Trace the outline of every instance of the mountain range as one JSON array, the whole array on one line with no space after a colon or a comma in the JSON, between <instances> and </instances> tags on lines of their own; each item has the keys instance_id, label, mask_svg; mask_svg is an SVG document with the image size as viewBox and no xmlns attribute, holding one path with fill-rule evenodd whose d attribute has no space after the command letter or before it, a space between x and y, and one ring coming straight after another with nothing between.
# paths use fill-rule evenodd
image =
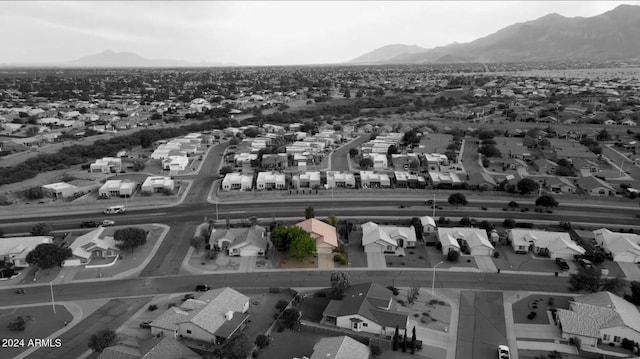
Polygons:
<instances>
[{"instance_id":1,"label":"mountain range","mask_svg":"<svg viewBox=\"0 0 640 359\"><path fill-rule=\"evenodd\" d=\"M553 13L532 21L511 25L485 37L466 43L454 43L449 45L428 49L413 45L394 44L381 47L349 61L348 64L413 64L436 63L474 63L570 61L575 60L600 61L636 59L640 57L640 6L621 5L612 10L592 17L579 17L569 18Z\"/></svg>"},{"instance_id":2,"label":"mountain range","mask_svg":"<svg viewBox=\"0 0 640 359\"><path fill-rule=\"evenodd\" d=\"M63 64L67 66L78 67L204 67L227 66L234 66L234 64L227 63L205 62L195 63L181 60L163 59L149 59L141 56L135 53L127 52L115 52L111 50L106 50L98 54L85 56L73 61Z\"/></svg>"}]
</instances>

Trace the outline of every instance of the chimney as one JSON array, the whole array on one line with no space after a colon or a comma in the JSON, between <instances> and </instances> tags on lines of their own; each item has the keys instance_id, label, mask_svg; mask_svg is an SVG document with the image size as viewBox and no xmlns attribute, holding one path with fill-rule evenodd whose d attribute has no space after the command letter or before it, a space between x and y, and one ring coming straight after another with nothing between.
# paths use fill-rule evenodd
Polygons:
<instances>
[{"instance_id":1,"label":"chimney","mask_svg":"<svg viewBox=\"0 0 640 359\"><path fill-rule=\"evenodd\" d=\"M229 321L233 318L233 311L227 311L225 314L225 318L228 322Z\"/></svg>"}]
</instances>

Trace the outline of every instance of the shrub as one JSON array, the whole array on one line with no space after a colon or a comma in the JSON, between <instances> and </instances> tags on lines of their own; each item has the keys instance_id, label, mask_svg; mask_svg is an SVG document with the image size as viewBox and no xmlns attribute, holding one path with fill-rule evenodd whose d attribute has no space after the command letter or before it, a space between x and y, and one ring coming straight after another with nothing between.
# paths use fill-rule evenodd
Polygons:
<instances>
[{"instance_id":1,"label":"shrub","mask_svg":"<svg viewBox=\"0 0 640 359\"><path fill-rule=\"evenodd\" d=\"M437 250L441 250L442 248L442 244L439 242L436 243L436 248Z\"/></svg>"},{"instance_id":2,"label":"shrub","mask_svg":"<svg viewBox=\"0 0 640 359\"><path fill-rule=\"evenodd\" d=\"M500 253L496 251L493 253L493 257L495 258L499 258L500 257Z\"/></svg>"},{"instance_id":3,"label":"shrub","mask_svg":"<svg viewBox=\"0 0 640 359\"><path fill-rule=\"evenodd\" d=\"M279 300L275 306L275 308L279 310L280 311L282 311L287 308L288 302L284 300Z\"/></svg>"},{"instance_id":4,"label":"shrub","mask_svg":"<svg viewBox=\"0 0 640 359\"><path fill-rule=\"evenodd\" d=\"M343 257L341 258L339 263L342 265L347 265L348 263L348 262L347 258Z\"/></svg>"},{"instance_id":5,"label":"shrub","mask_svg":"<svg viewBox=\"0 0 640 359\"><path fill-rule=\"evenodd\" d=\"M399 294L399 290L396 288L392 286L387 286L386 288L392 291L393 295L396 296Z\"/></svg>"},{"instance_id":6,"label":"shrub","mask_svg":"<svg viewBox=\"0 0 640 359\"><path fill-rule=\"evenodd\" d=\"M452 262L456 262L459 258L460 254L458 251L451 251L447 253L447 260Z\"/></svg>"},{"instance_id":7,"label":"shrub","mask_svg":"<svg viewBox=\"0 0 640 359\"><path fill-rule=\"evenodd\" d=\"M268 336L263 334L259 334L256 338L255 340L255 344L261 349L269 345L270 341L270 339Z\"/></svg>"},{"instance_id":8,"label":"shrub","mask_svg":"<svg viewBox=\"0 0 640 359\"><path fill-rule=\"evenodd\" d=\"M532 311L528 314L527 318L530 320L534 319L536 317L537 313L538 312Z\"/></svg>"},{"instance_id":9,"label":"shrub","mask_svg":"<svg viewBox=\"0 0 640 359\"><path fill-rule=\"evenodd\" d=\"M446 224L447 222L447 218L442 216L440 218L439 216L438 223L441 224Z\"/></svg>"},{"instance_id":10,"label":"shrub","mask_svg":"<svg viewBox=\"0 0 640 359\"><path fill-rule=\"evenodd\" d=\"M379 345L371 343L369 346L372 357L374 357L374 358L379 356L382 354L382 350Z\"/></svg>"},{"instance_id":11,"label":"shrub","mask_svg":"<svg viewBox=\"0 0 640 359\"><path fill-rule=\"evenodd\" d=\"M280 333L284 331L286 329L282 326L280 326L277 328L277 332Z\"/></svg>"},{"instance_id":12,"label":"shrub","mask_svg":"<svg viewBox=\"0 0 640 359\"><path fill-rule=\"evenodd\" d=\"M158 309L158 306L156 304L152 304L148 306L148 311L156 311L154 310Z\"/></svg>"},{"instance_id":13,"label":"shrub","mask_svg":"<svg viewBox=\"0 0 640 359\"><path fill-rule=\"evenodd\" d=\"M316 293L316 295L318 298L322 298L326 297L327 293L323 291L320 291Z\"/></svg>"},{"instance_id":14,"label":"shrub","mask_svg":"<svg viewBox=\"0 0 640 359\"><path fill-rule=\"evenodd\" d=\"M344 257L340 254L334 254L334 258L333 256L334 262L340 262Z\"/></svg>"},{"instance_id":15,"label":"shrub","mask_svg":"<svg viewBox=\"0 0 640 359\"><path fill-rule=\"evenodd\" d=\"M9 331L24 331L26 328L26 323L23 317L22 316L18 316L15 320L9 323L7 327Z\"/></svg>"},{"instance_id":16,"label":"shrub","mask_svg":"<svg viewBox=\"0 0 640 359\"><path fill-rule=\"evenodd\" d=\"M621 346L625 349L633 351L636 345L635 341L627 339L628 338L623 338L621 342Z\"/></svg>"},{"instance_id":17,"label":"shrub","mask_svg":"<svg viewBox=\"0 0 640 359\"><path fill-rule=\"evenodd\" d=\"M486 211L488 209L486 208L488 207L484 206L482 207L481 208L481 209Z\"/></svg>"},{"instance_id":18,"label":"shrub","mask_svg":"<svg viewBox=\"0 0 640 359\"><path fill-rule=\"evenodd\" d=\"M503 226L508 229L511 229L515 227L516 223L516 222L514 219L508 218L503 221Z\"/></svg>"}]
</instances>

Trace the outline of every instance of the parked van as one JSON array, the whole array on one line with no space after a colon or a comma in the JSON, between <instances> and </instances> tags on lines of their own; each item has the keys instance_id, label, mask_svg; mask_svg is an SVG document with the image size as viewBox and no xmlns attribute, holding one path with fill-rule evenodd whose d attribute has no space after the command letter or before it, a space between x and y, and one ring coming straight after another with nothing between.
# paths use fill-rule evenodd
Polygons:
<instances>
[{"instance_id":1,"label":"parked van","mask_svg":"<svg viewBox=\"0 0 640 359\"><path fill-rule=\"evenodd\" d=\"M124 213L125 211L125 206L121 205L119 206L113 206L106 208L103 212L106 214L117 214Z\"/></svg>"}]
</instances>

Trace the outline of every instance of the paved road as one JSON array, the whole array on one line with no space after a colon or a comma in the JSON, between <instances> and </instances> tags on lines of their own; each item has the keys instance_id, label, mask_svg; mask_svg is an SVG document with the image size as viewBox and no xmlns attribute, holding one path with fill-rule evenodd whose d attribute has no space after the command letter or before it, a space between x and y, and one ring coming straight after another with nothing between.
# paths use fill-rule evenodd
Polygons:
<instances>
[{"instance_id":1,"label":"paved road","mask_svg":"<svg viewBox=\"0 0 640 359\"><path fill-rule=\"evenodd\" d=\"M334 151L331 157L331 170L338 171L349 171L349 166L347 157L348 153L351 148L356 148L363 143L368 141L370 137L369 135L363 135L358 138Z\"/></svg>"},{"instance_id":2,"label":"paved road","mask_svg":"<svg viewBox=\"0 0 640 359\"><path fill-rule=\"evenodd\" d=\"M479 292L463 291L461 294L459 324L458 325L458 336L456 348L456 358L461 359L491 359L496 358L497 349L497 345L507 343L506 334L506 328L504 316L503 297L501 292Z\"/></svg>"}]
</instances>

